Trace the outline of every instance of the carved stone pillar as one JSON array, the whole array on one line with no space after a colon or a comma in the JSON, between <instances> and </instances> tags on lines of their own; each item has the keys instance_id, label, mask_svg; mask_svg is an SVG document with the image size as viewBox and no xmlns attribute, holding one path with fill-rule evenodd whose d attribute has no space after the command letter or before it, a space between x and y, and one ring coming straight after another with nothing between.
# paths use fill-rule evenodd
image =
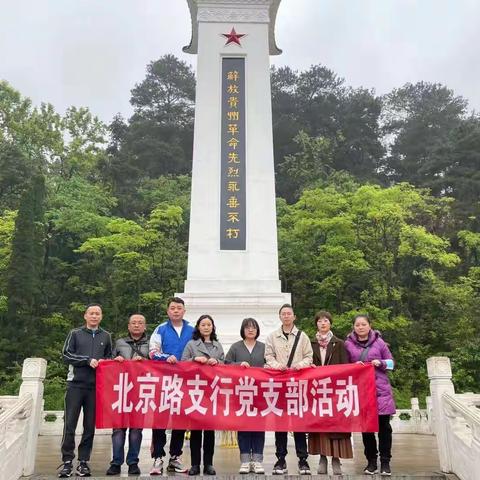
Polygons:
<instances>
[{"instance_id":1,"label":"carved stone pillar","mask_svg":"<svg viewBox=\"0 0 480 480\"><path fill-rule=\"evenodd\" d=\"M452 380L452 373L449 357L431 357L427 359L427 369L430 382L430 388L433 411L433 422L435 429L439 453L440 465L443 472L448 473L452 471L452 453L449 447L448 430L447 428L449 420L444 407L442 396L446 393L453 395L455 392Z\"/></svg>"},{"instance_id":2,"label":"carved stone pillar","mask_svg":"<svg viewBox=\"0 0 480 480\"><path fill-rule=\"evenodd\" d=\"M27 437L27 442L24 459L18 459L23 462L23 476L33 475L34 471L37 442L41 421L44 386L43 382L45 378L47 363L45 359L39 358L26 358L23 363L22 376L23 381L19 393L19 397L26 395L31 395L33 400L31 415L29 421L29 425Z\"/></svg>"}]
</instances>

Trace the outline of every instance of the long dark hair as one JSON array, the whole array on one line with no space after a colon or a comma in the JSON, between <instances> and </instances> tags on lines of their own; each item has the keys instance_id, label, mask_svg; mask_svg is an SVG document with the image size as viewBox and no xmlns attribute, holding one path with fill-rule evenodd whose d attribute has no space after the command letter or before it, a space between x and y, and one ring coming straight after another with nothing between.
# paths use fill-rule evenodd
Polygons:
<instances>
[{"instance_id":1,"label":"long dark hair","mask_svg":"<svg viewBox=\"0 0 480 480\"><path fill-rule=\"evenodd\" d=\"M212 333L210 334L210 338L213 342L218 340L217 338L215 324L213 319L210 315L206 314L200 316L196 323L194 331L192 337L193 340L197 340L200 339L203 341L205 341L202 335L199 330L199 326L202 320L207 318L211 321L212 325Z\"/></svg>"}]
</instances>

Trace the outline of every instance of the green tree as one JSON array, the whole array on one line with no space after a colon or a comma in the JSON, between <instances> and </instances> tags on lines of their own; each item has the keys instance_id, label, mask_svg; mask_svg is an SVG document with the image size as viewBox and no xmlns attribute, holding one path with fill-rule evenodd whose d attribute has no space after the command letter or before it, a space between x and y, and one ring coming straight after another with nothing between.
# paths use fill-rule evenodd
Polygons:
<instances>
[{"instance_id":1,"label":"green tree","mask_svg":"<svg viewBox=\"0 0 480 480\"><path fill-rule=\"evenodd\" d=\"M138 206L137 187L145 180L157 178L164 175L189 173L191 169L193 134L195 79L192 68L172 55L165 55L147 66L146 78L132 90L131 103L134 108L134 113L127 123L118 115L109 126L112 138L107 150L108 155L101 167L102 175L110 184L119 202L116 214L134 219Z\"/></svg>"},{"instance_id":2,"label":"green tree","mask_svg":"<svg viewBox=\"0 0 480 480\"><path fill-rule=\"evenodd\" d=\"M296 148L294 141L301 130L309 137L318 138L330 145L330 166L337 171L346 170L360 180L376 180L384 153L379 125L379 119L382 109L382 100L367 89L353 89L344 85L344 80L340 78L332 71L321 65L315 65L308 70L301 72L294 71L287 67L278 69L273 68L271 73L274 149L277 178L277 190L279 195L291 201L290 178L286 171L286 166L291 174L294 170L290 168L292 157L304 154ZM311 177L314 182L317 178L314 170Z\"/></svg>"},{"instance_id":3,"label":"green tree","mask_svg":"<svg viewBox=\"0 0 480 480\"><path fill-rule=\"evenodd\" d=\"M419 82L415 84L406 84L403 88L395 89L385 97L383 121L385 134L390 138L390 154L386 160L385 171L387 175L396 181L405 181L421 187L431 188L434 194L447 193L442 191L442 184L441 177L448 168L452 167L451 160L447 155L437 155L447 141L451 131L459 127L466 112L467 102L463 98L456 96L453 91L442 85L423 82Z\"/></svg>"},{"instance_id":4,"label":"green tree","mask_svg":"<svg viewBox=\"0 0 480 480\"><path fill-rule=\"evenodd\" d=\"M453 352L454 346L449 340L453 328L448 317L442 311L444 301L440 293L451 285L450 279L461 259L453 252L449 240L436 234L436 226L448 220L448 202L430 196L427 192L405 184L384 188L372 185L359 185L342 177L331 177L327 183L305 191L297 202L290 206L281 201L278 208L280 273L284 288L292 293L299 316L310 323L316 309L325 308L335 313L335 329L341 336L349 332L353 315L365 310L373 317L376 327L382 331L393 349L399 365L395 386L401 391L410 394L425 394L427 380L417 378L427 356L435 352ZM457 314L453 320L458 327L460 319Z\"/></svg>"},{"instance_id":5,"label":"green tree","mask_svg":"<svg viewBox=\"0 0 480 480\"><path fill-rule=\"evenodd\" d=\"M38 347L38 343L31 341L31 336L39 333L38 319L42 306L42 286L45 244L44 206L45 198L45 181L43 175L35 175L32 179L31 184L24 194L21 203L15 222L15 229L12 244L12 250L7 275L8 310L3 323L6 339L18 338L19 342L14 345L9 342L4 346L11 359L21 360L28 354L33 355Z\"/></svg>"}]
</instances>

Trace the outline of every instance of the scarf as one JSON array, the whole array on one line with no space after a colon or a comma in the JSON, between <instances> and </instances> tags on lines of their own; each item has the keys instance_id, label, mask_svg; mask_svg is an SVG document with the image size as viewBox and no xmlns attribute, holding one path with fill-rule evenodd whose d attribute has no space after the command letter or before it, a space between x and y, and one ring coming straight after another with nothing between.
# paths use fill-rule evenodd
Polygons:
<instances>
[{"instance_id":1,"label":"scarf","mask_svg":"<svg viewBox=\"0 0 480 480\"><path fill-rule=\"evenodd\" d=\"M332 331L330 331L325 335L323 335L319 332L316 333L316 337L317 341L319 344L320 348L326 349L329 343L333 336L333 335Z\"/></svg>"}]
</instances>

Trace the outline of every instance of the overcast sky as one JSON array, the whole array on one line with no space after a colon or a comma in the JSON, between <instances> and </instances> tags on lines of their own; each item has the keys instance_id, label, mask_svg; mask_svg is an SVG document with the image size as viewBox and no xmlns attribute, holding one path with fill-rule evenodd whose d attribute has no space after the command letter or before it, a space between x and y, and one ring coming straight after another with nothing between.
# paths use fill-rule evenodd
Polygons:
<instances>
[{"instance_id":1,"label":"overcast sky","mask_svg":"<svg viewBox=\"0 0 480 480\"><path fill-rule=\"evenodd\" d=\"M62 113L69 105L86 106L107 123L117 111L128 117L131 113L129 102L131 88L144 78L146 64L169 52L194 65L197 57L183 54L182 47L190 42L191 24L186 0L0 0L0 76L35 103L50 102ZM270 59L277 65L288 65L296 69L306 69L313 64L324 64L346 80L348 86L374 88L379 95L408 82L426 81L443 83L468 100L471 108L480 111L480 0L283 0L278 11L276 32L277 44L284 54Z\"/></svg>"}]
</instances>

